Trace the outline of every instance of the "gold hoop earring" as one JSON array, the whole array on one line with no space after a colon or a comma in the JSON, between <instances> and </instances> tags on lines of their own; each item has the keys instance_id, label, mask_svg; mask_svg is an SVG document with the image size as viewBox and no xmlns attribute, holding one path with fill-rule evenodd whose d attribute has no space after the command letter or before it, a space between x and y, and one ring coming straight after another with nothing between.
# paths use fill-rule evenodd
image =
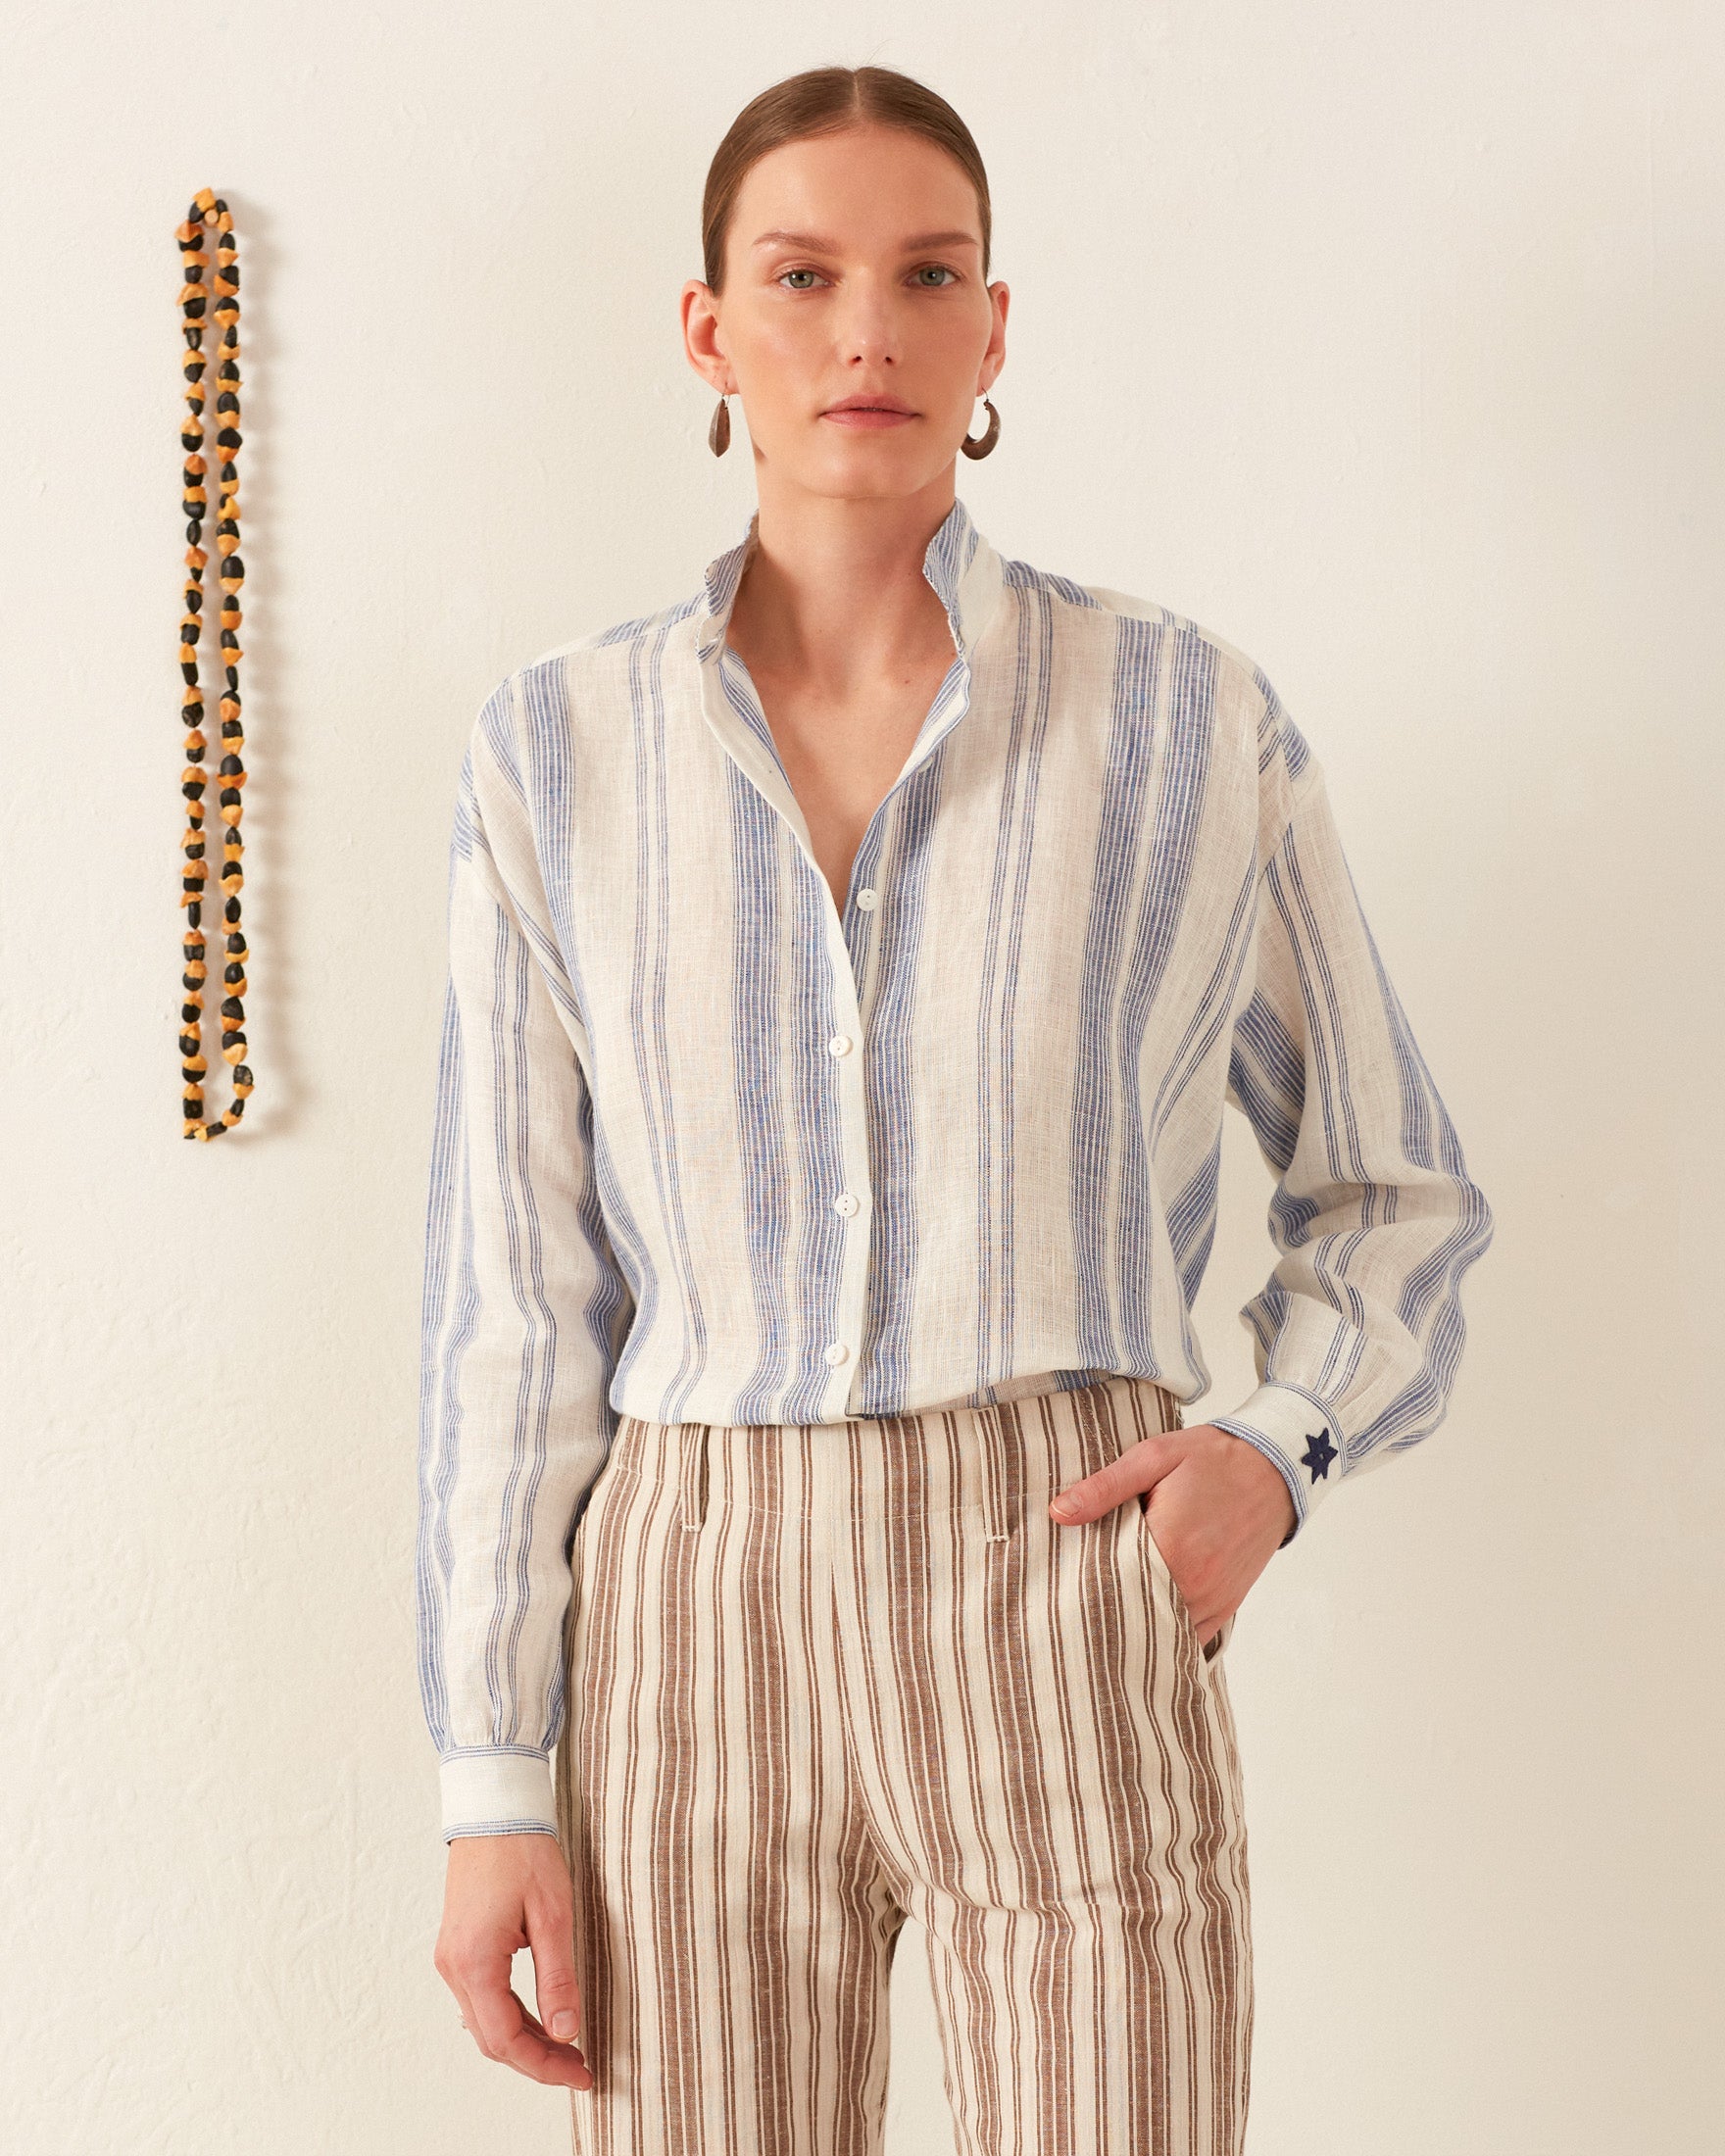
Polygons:
<instances>
[{"instance_id":1,"label":"gold hoop earring","mask_svg":"<svg viewBox=\"0 0 1725 2156\"><path fill-rule=\"evenodd\" d=\"M1001 429L1000 416L991 400L985 396L982 401L989 415L988 424L983 437L973 439L966 433L961 442L961 446L964 454L971 459L980 459L989 455L998 441Z\"/></svg>"},{"instance_id":2,"label":"gold hoop earring","mask_svg":"<svg viewBox=\"0 0 1725 2156\"><path fill-rule=\"evenodd\" d=\"M722 456L729 447L731 434L727 398L721 393L710 423L709 444L714 455Z\"/></svg>"}]
</instances>

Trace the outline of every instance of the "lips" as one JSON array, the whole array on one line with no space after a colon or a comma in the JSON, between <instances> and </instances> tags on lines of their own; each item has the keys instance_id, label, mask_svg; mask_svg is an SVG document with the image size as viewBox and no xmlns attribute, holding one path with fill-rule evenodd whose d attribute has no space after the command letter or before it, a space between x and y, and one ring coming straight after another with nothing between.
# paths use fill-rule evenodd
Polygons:
<instances>
[{"instance_id":1,"label":"lips","mask_svg":"<svg viewBox=\"0 0 1725 2156\"><path fill-rule=\"evenodd\" d=\"M828 409L821 416L842 431L853 433L894 431L909 425L917 416L898 400L889 398L872 399L866 396L860 396Z\"/></svg>"}]
</instances>

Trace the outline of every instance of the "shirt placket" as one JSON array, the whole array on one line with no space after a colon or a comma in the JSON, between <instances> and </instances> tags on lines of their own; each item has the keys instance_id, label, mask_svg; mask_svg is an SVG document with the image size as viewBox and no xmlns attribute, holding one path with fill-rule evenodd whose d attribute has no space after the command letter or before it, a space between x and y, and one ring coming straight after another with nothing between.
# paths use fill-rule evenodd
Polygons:
<instances>
[{"instance_id":1,"label":"shirt placket","mask_svg":"<svg viewBox=\"0 0 1725 2156\"><path fill-rule=\"evenodd\" d=\"M879 880L879 865L899 791L967 710L972 675L955 625L955 661L931 705L902 770L874 810L853 862L850 888L842 914L818 866L805 817L787 778L745 663L720 638L703 656L705 714L724 749L787 824L821 889L833 1028L824 1045L833 1067L840 1138L840 1182L827 1199L845 1223L834 1330L820 1349L827 1372L818 1419L835 1420L861 1412L872 1213L872 1187L864 1060L865 1029L859 976L867 976L873 945L873 916L892 899ZM847 922L859 933L856 954L847 933Z\"/></svg>"}]
</instances>

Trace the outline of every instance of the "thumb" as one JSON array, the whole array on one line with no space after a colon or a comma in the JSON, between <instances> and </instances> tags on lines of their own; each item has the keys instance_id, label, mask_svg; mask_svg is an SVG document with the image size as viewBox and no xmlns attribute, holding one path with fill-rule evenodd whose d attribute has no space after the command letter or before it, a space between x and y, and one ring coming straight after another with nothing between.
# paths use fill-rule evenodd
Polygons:
<instances>
[{"instance_id":1,"label":"thumb","mask_svg":"<svg viewBox=\"0 0 1725 2156\"><path fill-rule=\"evenodd\" d=\"M537 2018L553 2038L572 2042L577 2033L580 2003L574 1965L572 1900L567 1867L560 1846L547 1838L535 1837L549 1842L549 1852L535 1868L535 1876L524 1898L523 1923L533 1962Z\"/></svg>"},{"instance_id":2,"label":"thumb","mask_svg":"<svg viewBox=\"0 0 1725 2156\"><path fill-rule=\"evenodd\" d=\"M1183 1447L1174 1440L1178 1434L1158 1433L1140 1440L1100 1469L1066 1487L1051 1500L1051 1513L1059 1520L1073 1522L1099 1517L1136 1494L1148 1490L1178 1463Z\"/></svg>"}]
</instances>

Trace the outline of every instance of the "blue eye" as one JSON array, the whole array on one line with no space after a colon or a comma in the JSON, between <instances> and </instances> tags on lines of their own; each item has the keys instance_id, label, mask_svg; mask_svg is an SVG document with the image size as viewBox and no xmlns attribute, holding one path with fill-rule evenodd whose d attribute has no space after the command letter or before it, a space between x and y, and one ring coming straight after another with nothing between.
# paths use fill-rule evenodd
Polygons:
<instances>
[{"instance_id":1,"label":"blue eye","mask_svg":"<svg viewBox=\"0 0 1725 2156\"><path fill-rule=\"evenodd\" d=\"M958 273L948 266L940 265L925 265L924 270L936 270L949 276L957 278ZM937 289L943 287L931 287Z\"/></svg>"},{"instance_id":2,"label":"blue eye","mask_svg":"<svg viewBox=\"0 0 1725 2156\"><path fill-rule=\"evenodd\" d=\"M780 277L776 281L782 282L785 276L801 276L812 277L818 273L805 269L795 269L781 273ZM800 290L809 288L805 287L795 287Z\"/></svg>"}]
</instances>

